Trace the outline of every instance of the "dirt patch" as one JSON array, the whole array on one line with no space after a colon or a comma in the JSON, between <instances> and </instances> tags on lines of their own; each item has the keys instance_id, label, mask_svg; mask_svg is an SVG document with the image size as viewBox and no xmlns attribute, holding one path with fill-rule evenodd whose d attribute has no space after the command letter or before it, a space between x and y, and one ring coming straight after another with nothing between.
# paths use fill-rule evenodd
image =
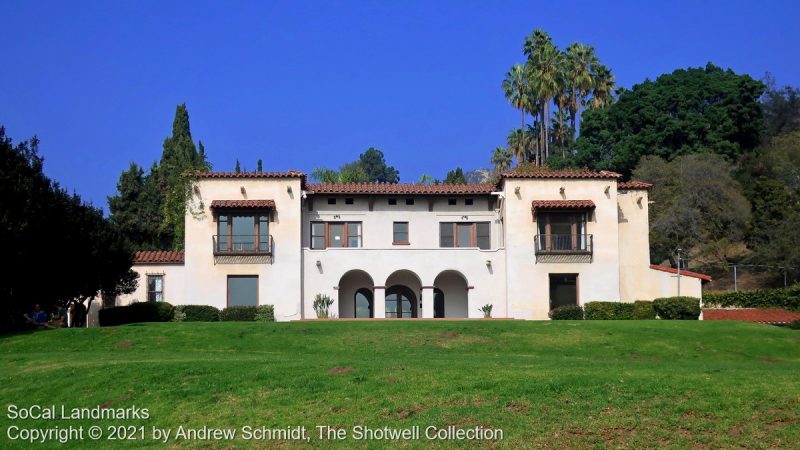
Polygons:
<instances>
[{"instance_id":1,"label":"dirt patch","mask_svg":"<svg viewBox=\"0 0 800 450\"><path fill-rule=\"evenodd\" d=\"M117 343L116 346L117 349L128 349L132 348L135 344L135 342L131 340L124 340Z\"/></svg>"},{"instance_id":2,"label":"dirt patch","mask_svg":"<svg viewBox=\"0 0 800 450\"><path fill-rule=\"evenodd\" d=\"M529 409L528 403L524 401L518 402L510 402L505 405L505 409L512 412L516 413L521 414L527 413Z\"/></svg>"},{"instance_id":3,"label":"dirt patch","mask_svg":"<svg viewBox=\"0 0 800 450\"><path fill-rule=\"evenodd\" d=\"M459 334L455 332L444 332L439 335L439 338L450 340L448 339L453 339L459 336Z\"/></svg>"},{"instance_id":4,"label":"dirt patch","mask_svg":"<svg viewBox=\"0 0 800 450\"><path fill-rule=\"evenodd\" d=\"M418 403L414 403L411 407L407 408L398 408L383 415L388 419L399 420L406 419L415 415L427 409Z\"/></svg>"},{"instance_id":5,"label":"dirt patch","mask_svg":"<svg viewBox=\"0 0 800 450\"><path fill-rule=\"evenodd\" d=\"M334 367L327 372L331 375L340 375L352 372L354 369L351 367Z\"/></svg>"},{"instance_id":6,"label":"dirt patch","mask_svg":"<svg viewBox=\"0 0 800 450\"><path fill-rule=\"evenodd\" d=\"M771 364L776 364L783 363L784 361L766 356L758 356L758 359L764 362Z\"/></svg>"}]
</instances>

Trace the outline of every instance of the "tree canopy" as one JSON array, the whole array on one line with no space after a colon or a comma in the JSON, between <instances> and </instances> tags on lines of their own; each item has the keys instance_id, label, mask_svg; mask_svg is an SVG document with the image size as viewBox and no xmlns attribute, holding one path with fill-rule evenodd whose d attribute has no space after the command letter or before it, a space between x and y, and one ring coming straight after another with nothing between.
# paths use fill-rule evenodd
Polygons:
<instances>
[{"instance_id":1,"label":"tree canopy","mask_svg":"<svg viewBox=\"0 0 800 450\"><path fill-rule=\"evenodd\" d=\"M448 172L445 177L444 184L466 184L466 181L463 170L459 166L457 168Z\"/></svg>"},{"instance_id":2,"label":"tree canopy","mask_svg":"<svg viewBox=\"0 0 800 450\"><path fill-rule=\"evenodd\" d=\"M101 210L86 203L76 194L69 194L55 182L45 176L43 170L44 160L38 154L38 140L23 141L16 145L5 134L5 129L0 126L0 212L0 241L7 264L0 273L0 299L2 311L2 330L13 325L12 320L26 308L38 302L44 307L51 304L65 304L72 301L82 302L95 296L101 291L112 295L135 290L137 275L130 270L132 262L131 252L123 235L111 222L104 218ZM45 272L31 268L41 268L44 261L46 268Z\"/></svg>"},{"instance_id":3,"label":"tree canopy","mask_svg":"<svg viewBox=\"0 0 800 450\"><path fill-rule=\"evenodd\" d=\"M760 142L762 111L759 99L765 88L764 84L746 75L739 75L730 70L724 70L709 63L705 68L682 69L660 76L654 81L646 81L620 93L616 102L605 108L586 111L578 141L578 164L597 169L607 169L629 175L642 156L654 155L669 161L683 155L694 153L715 153L734 163L742 154L752 151Z\"/></svg>"},{"instance_id":4,"label":"tree canopy","mask_svg":"<svg viewBox=\"0 0 800 450\"><path fill-rule=\"evenodd\" d=\"M359 155L359 159L342 165L338 171L327 168L317 168L312 171L311 176L315 181L326 183L359 183L372 182L395 183L399 182L399 171L386 163L383 152L371 146L363 153Z\"/></svg>"},{"instance_id":5,"label":"tree canopy","mask_svg":"<svg viewBox=\"0 0 800 450\"><path fill-rule=\"evenodd\" d=\"M111 219L125 234L135 250L182 249L184 244L184 226L187 190L190 182L186 175L190 172L205 172L211 169L202 141L195 147L190 129L188 109L184 103L176 106L171 135L164 140L162 154L159 164L154 163L147 174L135 162L119 176L116 195L108 198Z\"/></svg>"}]
</instances>

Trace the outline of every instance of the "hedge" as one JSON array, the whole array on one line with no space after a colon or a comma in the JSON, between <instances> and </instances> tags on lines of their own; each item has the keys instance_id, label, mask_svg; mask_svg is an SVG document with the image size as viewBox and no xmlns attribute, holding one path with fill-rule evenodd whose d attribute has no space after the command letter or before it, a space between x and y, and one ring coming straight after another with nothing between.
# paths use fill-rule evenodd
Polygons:
<instances>
[{"instance_id":1,"label":"hedge","mask_svg":"<svg viewBox=\"0 0 800 450\"><path fill-rule=\"evenodd\" d=\"M796 284L786 288L768 289L760 289L748 291L721 293L704 294L703 299L704 306L719 307L762 308L771 307L782 308L794 311L800 311L800 284Z\"/></svg>"},{"instance_id":2,"label":"hedge","mask_svg":"<svg viewBox=\"0 0 800 450\"><path fill-rule=\"evenodd\" d=\"M220 310L215 307L207 305L183 305L183 311L185 315L184 321L210 322L220 321Z\"/></svg>"},{"instance_id":3,"label":"hedge","mask_svg":"<svg viewBox=\"0 0 800 450\"><path fill-rule=\"evenodd\" d=\"M172 320L174 316L174 307L170 304L166 302L141 302L123 306L101 309L98 315L99 321L101 326L111 326L144 322L168 322Z\"/></svg>"},{"instance_id":4,"label":"hedge","mask_svg":"<svg viewBox=\"0 0 800 450\"><path fill-rule=\"evenodd\" d=\"M256 313L254 317L254 321L265 322L275 322L274 313L274 305L259 305L256 309Z\"/></svg>"},{"instance_id":5,"label":"hedge","mask_svg":"<svg viewBox=\"0 0 800 450\"><path fill-rule=\"evenodd\" d=\"M550 315L553 320L584 320L584 311L581 306L571 305L567 305L556 308L550 311Z\"/></svg>"},{"instance_id":6,"label":"hedge","mask_svg":"<svg viewBox=\"0 0 800 450\"><path fill-rule=\"evenodd\" d=\"M638 300L633 303L633 320L652 320L656 319L656 314L653 305L652 301Z\"/></svg>"},{"instance_id":7,"label":"hedge","mask_svg":"<svg viewBox=\"0 0 800 450\"><path fill-rule=\"evenodd\" d=\"M220 314L220 321L255 321L255 318L257 310L257 306L230 306L222 310Z\"/></svg>"},{"instance_id":8,"label":"hedge","mask_svg":"<svg viewBox=\"0 0 800 450\"><path fill-rule=\"evenodd\" d=\"M799 330L800 330L800 319L797 319L789 323L788 327L792 329Z\"/></svg>"},{"instance_id":9,"label":"hedge","mask_svg":"<svg viewBox=\"0 0 800 450\"><path fill-rule=\"evenodd\" d=\"M589 302L584 305L585 315L585 320L633 320L633 315L634 305L630 303L614 302L592 301L594 302Z\"/></svg>"},{"instance_id":10,"label":"hedge","mask_svg":"<svg viewBox=\"0 0 800 450\"><path fill-rule=\"evenodd\" d=\"M669 320L699 320L700 311L700 299L692 297L685 297L674 297L658 298L653 301L653 308L660 319Z\"/></svg>"}]
</instances>

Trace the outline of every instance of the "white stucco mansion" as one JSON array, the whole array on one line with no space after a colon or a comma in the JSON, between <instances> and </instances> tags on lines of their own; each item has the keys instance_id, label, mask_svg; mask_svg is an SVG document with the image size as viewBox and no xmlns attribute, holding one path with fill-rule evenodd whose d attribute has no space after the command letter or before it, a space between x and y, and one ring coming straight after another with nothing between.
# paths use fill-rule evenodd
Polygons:
<instances>
[{"instance_id":1,"label":"white stucco mansion","mask_svg":"<svg viewBox=\"0 0 800 450\"><path fill-rule=\"evenodd\" d=\"M497 184L433 185L407 184L308 184L303 173L293 171L264 173L206 173L195 180L185 220L185 252L137 252L134 269L141 275L138 291L117 299L118 305L138 301L167 301L173 304L205 304L215 306L273 304L277 321L316 318L312 306L315 294L326 294L336 301L331 309L339 318L478 318L482 305L493 304L493 317L547 319L551 308L596 300L629 302L679 294L700 297L705 275L682 271L680 278L672 268L650 265L648 230L648 182L619 182L620 174L606 172L539 170L505 172Z\"/></svg>"}]
</instances>

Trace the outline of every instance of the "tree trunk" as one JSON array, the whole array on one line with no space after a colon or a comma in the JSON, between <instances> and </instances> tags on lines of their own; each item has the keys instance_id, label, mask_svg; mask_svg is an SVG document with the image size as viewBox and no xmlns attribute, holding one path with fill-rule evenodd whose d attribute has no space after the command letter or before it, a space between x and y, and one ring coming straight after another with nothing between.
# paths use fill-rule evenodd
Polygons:
<instances>
[{"instance_id":1,"label":"tree trunk","mask_svg":"<svg viewBox=\"0 0 800 450\"><path fill-rule=\"evenodd\" d=\"M544 152L542 164L546 161L549 156L549 125L548 127L549 119L549 100L546 100L544 104L544 118L543 122L544 126Z\"/></svg>"},{"instance_id":2,"label":"tree trunk","mask_svg":"<svg viewBox=\"0 0 800 450\"><path fill-rule=\"evenodd\" d=\"M525 139L525 109L521 108L522 115L521 132L521 140L520 144L522 148L521 157L522 155L522 163L526 162L527 156L526 152ZM520 163L518 160L518 165Z\"/></svg>"}]
</instances>

